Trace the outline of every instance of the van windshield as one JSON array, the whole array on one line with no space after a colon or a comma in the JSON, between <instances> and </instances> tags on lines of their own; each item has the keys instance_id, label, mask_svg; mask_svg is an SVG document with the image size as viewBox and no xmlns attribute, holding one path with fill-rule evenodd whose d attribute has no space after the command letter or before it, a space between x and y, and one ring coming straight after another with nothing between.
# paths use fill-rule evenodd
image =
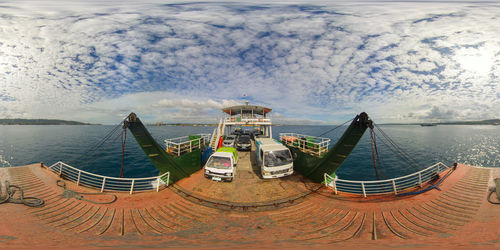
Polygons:
<instances>
[{"instance_id":1,"label":"van windshield","mask_svg":"<svg viewBox=\"0 0 500 250\"><path fill-rule=\"evenodd\" d=\"M231 162L229 158L225 157L212 156L209 160L207 164L207 167L221 169L230 169L231 167Z\"/></svg>"},{"instance_id":2,"label":"van windshield","mask_svg":"<svg viewBox=\"0 0 500 250\"><path fill-rule=\"evenodd\" d=\"M264 155L264 165L268 167L275 167L284 165L292 163L292 159L289 150L279 150L277 151L273 151L265 152Z\"/></svg>"}]
</instances>

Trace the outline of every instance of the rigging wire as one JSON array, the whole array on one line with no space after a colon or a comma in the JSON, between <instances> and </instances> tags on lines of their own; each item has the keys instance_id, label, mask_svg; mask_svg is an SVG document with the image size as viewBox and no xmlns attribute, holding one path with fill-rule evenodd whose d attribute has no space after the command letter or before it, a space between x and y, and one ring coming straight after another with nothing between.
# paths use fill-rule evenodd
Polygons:
<instances>
[{"instance_id":1,"label":"rigging wire","mask_svg":"<svg viewBox=\"0 0 500 250\"><path fill-rule=\"evenodd\" d=\"M375 148L376 158L379 165L379 169L383 170L383 165L381 160L380 155L378 151L377 141L376 137L377 139L377 135L378 134L374 133L374 140L375 144L374 142ZM381 174L384 179L387 179L382 170L381 173Z\"/></svg>"},{"instance_id":2,"label":"rigging wire","mask_svg":"<svg viewBox=\"0 0 500 250\"><path fill-rule=\"evenodd\" d=\"M352 118L354 119L351 119L335 127L334 128L327 131L317 136L317 137L321 137L335 130L336 129L341 127L350 122L354 120L356 118Z\"/></svg>"},{"instance_id":3,"label":"rigging wire","mask_svg":"<svg viewBox=\"0 0 500 250\"><path fill-rule=\"evenodd\" d=\"M104 146L104 148L98 153L100 154L94 155L93 159L89 162L86 162L81 165L85 165L88 166L92 163L97 159L102 156L103 153L108 149L110 145L115 144L115 143L119 137L120 138L123 137L123 134L121 133L114 138L112 142Z\"/></svg>"},{"instance_id":4,"label":"rigging wire","mask_svg":"<svg viewBox=\"0 0 500 250\"><path fill-rule=\"evenodd\" d=\"M126 143L127 129L126 127L123 127L122 136L121 143L122 141L122 154L121 165L120 174L120 178L123 178L124 173L125 155L125 147Z\"/></svg>"},{"instance_id":5,"label":"rigging wire","mask_svg":"<svg viewBox=\"0 0 500 250\"><path fill-rule=\"evenodd\" d=\"M121 125L122 127L123 121L121 122L115 127L114 127L112 131L111 131L102 139L97 143L93 146L91 147L76 159L75 162L77 162L88 156L91 152L96 150L102 146L109 138L115 134L119 127L120 129Z\"/></svg>"},{"instance_id":6,"label":"rigging wire","mask_svg":"<svg viewBox=\"0 0 500 250\"><path fill-rule=\"evenodd\" d=\"M122 152L122 160L120 172L120 177L123 177L124 167L125 142L126 140L126 128L125 124L129 116L127 116L98 142L92 146L81 155L75 159L75 162L79 162L85 159L92 159L89 161L85 161L80 165L84 166L88 166L98 159L108 149L110 145L115 144L118 138L121 138ZM118 135L111 141L113 142L103 145L109 140L116 134ZM124 129L118 133L120 127ZM102 149L98 151L98 149Z\"/></svg>"},{"instance_id":7,"label":"rigging wire","mask_svg":"<svg viewBox=\"0 0 500 250\"><path fill-rule=\"evenodd\" d=\"M396 151L394 150L396 149L390 148L392 147L390 146L395 147L387 143L383 140L382 139L383 138L379 138L382 140L378 140L380 141L384 144L383 145L390 149L390 150L396 154L396 156L397 156L402 160L409 164L409 165L413 167L407 158L404 157Z\"/></svg>"},{"instance_id":8,"label":"rigging wire","mask_svg":"<svg viewBox=\"0 0 500 250\"><path fill-rule=\"evenodd\" d=\"M417 170L419 170L418 166L415 163L416 161L388 136L378 125L374 123L374 125L381 134L387 141L389 143L388 148L392 150L397 155L402 159L408 163L409 165ZM387 145L383 140L381 141L386 145Z\"/></svg>"},{"instance_id":9,"label":"rigging wire","mask_svg":"<svg viewBox=\"0 0 500 250\"><path fill-rule=\"evenodd\" d=\"M384 176L383 171L378 172L380 171L378 170L382 170L382 162L379 155L376 137L377 137L375 132L372 127L371 129L370 127L371 146L372 150L372 155L374 166L376 176L380 181L380 176L381 176L385 179L387 179L385 175ZM378 166L377 168L377 164L378 162Z\"/></svg>"},{"instance_id":10,"label":"rigging wire","mask_svg":"<svg viewBox=\"0 0 500 250\"><path fill-rule=\"evenodd\" d=\"M371 144L372 156L374 167L375 173L378 180L380 180L380 177L377 168L377 163L375 153L375 144L374 135L374 131L371 127L370 129L370 135L371 141L370 139Z\"/></svg>"}]
</instances>

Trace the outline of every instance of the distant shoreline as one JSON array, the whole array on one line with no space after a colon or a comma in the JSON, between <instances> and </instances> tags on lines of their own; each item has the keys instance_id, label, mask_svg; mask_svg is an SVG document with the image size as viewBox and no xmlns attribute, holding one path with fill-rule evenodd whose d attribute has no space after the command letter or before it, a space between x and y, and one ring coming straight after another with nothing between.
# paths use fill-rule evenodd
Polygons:
<instances>
[{"instance_id":1,"label":"distant shoreline","mask_svg":"<svg viewBox=\"0 0 500 250\"><path fill-rule=\"evenodd\" d=\"M99 125L101 124L82 123L84 122L71 121L52 119L0 119L0 125Z\"/></svg>"},{"instance_id":2,"label":"distant shoreline","mask_svg":"<svg viewBox=\"0 0 500 250\"><path fill-rule=\"evenodd\" d=\"M427 126L446 125L500 125L500 119L488 119L490 120L472 121L466 121L446 122L439 122L431 123L427 122L417 123L390 123L380 124L383 125L423 125Z\"/></svg>"}]
</instances>

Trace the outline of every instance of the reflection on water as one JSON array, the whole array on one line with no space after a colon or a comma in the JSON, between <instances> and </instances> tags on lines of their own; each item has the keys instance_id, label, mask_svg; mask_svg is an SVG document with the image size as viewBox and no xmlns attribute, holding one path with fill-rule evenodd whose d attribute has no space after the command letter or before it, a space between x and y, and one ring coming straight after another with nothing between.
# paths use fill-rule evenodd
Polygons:
<instances>
[{"instance_id":1,"label":"reflection on water","mask_svg":"<svg viewBox=\"0 0 500 250\"><path fill-rule=\"evenodd\" d=\"M377 137L380 160L378 167L384 177L391 178L411 173L418 169L422 169L439 161L449 165L455 162L479 166L500 167L500 126L463 126L455 125L428 127L405 125L386 125L381 127L414 161L416 168L399 157L384 144L380 135ZM85 154L86 151L98 142L115 127L113 126L0 126L0 166L15 166L41 162L50 165L58 161L62 161L74 166L91 172L118 177L121 165L121 145L119 139L112 143L108 143L95 152ZM341 178L359 180L376 179L373 169L373 161L371 157L370 135L366 133L352 153L337 172ZM158 174L157 170L152 164L129 133L126 143L125 172L125 177L146 177ZM164 139L182 136L194 133L211 133L214 127L202 127L152 126L147 128L162 146ZM278 138L280 132L294 132L316 136L332 128L332 126L274 126L273 131L274 138ZM336 142L343 132L345 127L335 130L326 136Z\"/></svg>"},{"instance_id":2,"label":"reflection on water","mask_svg":"<svg viewBox=\"0 0 500 250\"><path fill-rule=\"evenodd\" d=\"M4 157L2 154L3 152L3 150L0 150L0 167L10 167L11 165Z\"/></svg>"}]
</instances>

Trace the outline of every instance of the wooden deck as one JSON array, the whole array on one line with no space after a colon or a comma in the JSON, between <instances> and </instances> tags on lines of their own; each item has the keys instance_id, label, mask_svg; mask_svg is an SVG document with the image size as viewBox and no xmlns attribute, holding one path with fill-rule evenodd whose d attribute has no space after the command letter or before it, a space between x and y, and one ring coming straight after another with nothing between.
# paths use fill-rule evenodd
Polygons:
<instances>
[{"instance_id":1,"label":"wooden deck","mask_svg":"<svg viewBox=\"0 0 500 250\"><path fill-rule=\"evenodd\" d=\"M24 188L26 196L36 196L45 200L45 207L34 208L12 203L0 204L0 248L27 247L79 247L83 248L116 247L182 247L193 248L202 247L233 248L286 247L290 248L319 247L403 247L418 248L487 247L500 246L500 205L492 205L486 201L488 186L494 177L500 177L500 170L479 168L462 165L442 183L439 190L433 190L417 196L403 197L386 196L364 198L333 194L329 189L323 188L311 193L308 188L296 188L285 195L306 195L292 203L263 211L244 211L225 207L207 206L200 200L185 197L173 186L161 191L135 194L119 193L117 202L107 205L100 205L79 200L62 198L62 189L55 184L59 177L36 164L25 166L0 169L0 182L9 181ZM199 186L201 171L175 185L194 194L219 201L242 203L248 202L256 196L267 196L259 202L271 202L276 195L261 188L245 191L249 186L226 183L211 182L209 186ZM284 190L293 189L292 183L306 187L303 182L294 182L297 177L271 182L268 187L285 186ZM99 192L74 185L66 180L67 188L83 192ZM105 200L109 198L88 196L89 199ZM240 166L238 171L250 170ZM226 190L225 194L216 190ZM238 178L243 178L240 172Z\"/></svg>"}]
</instances>

